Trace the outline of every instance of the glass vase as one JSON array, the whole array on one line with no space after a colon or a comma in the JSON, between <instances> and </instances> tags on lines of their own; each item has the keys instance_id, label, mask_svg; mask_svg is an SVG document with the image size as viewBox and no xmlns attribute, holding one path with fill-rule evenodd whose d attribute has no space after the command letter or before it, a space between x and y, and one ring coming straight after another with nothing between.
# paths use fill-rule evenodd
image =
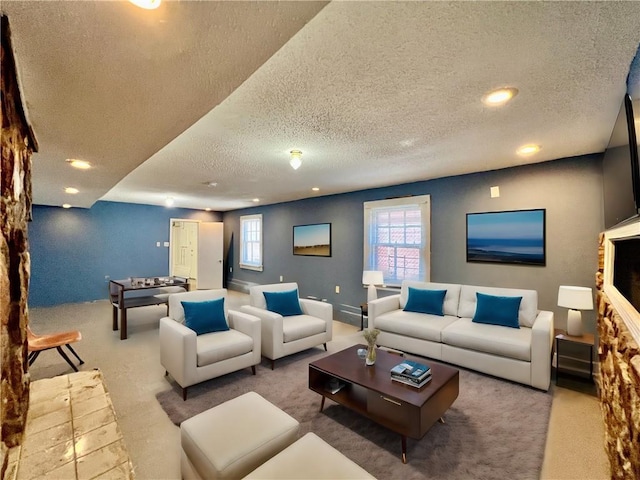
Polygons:
<instances>
[{"instance_id":1,"label":"glass vase","mask_svg":"<svg viewBox=\"0 0 640 480\"><path fill-rule=\"evenodd\" d=\"M375 345L371 345L373 346L368 346L367 353L365 361L366 366L374 365L376 360L376 349Z\"/></svg>"}]
</instances>

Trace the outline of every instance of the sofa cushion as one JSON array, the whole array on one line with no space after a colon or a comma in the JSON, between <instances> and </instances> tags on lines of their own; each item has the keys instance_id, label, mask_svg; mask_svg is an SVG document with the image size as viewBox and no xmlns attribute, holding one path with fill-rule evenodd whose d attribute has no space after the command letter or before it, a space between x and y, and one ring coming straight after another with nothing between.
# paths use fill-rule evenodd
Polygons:
<instances>
[{"instance_id":1,"label":"sofa cushion","mask_svg":"<svg viewBox=\"0 0 640 480\"><path fill-rule=\"evenodd\" d=\"M197 363L199 367L205 366L252 352L253 348L253 339L249 336L236 330L231 329L226 331L209 333L198 336L196 341Z\"/></svg>"},{"instance_id":2,"label":"sofa cushion","mask_svg":"<svg viewBox=\"0 0 640 480\"><path fill-rule=\"evenodd\" d=\"M195 302L182 301L181 303L184 310L185 321L185 325L189 328L195 331L198 335L214 332L230 330L225 317L224 306L224 297L219 299Z\"/></svg>"},{"instance_id":3,"label":"sofa cushion","mask_svg":"<svg viewBox=\"0 0 640 480\"><path fill-rule=\"evenodd\" d=\"M303 312L300 306L298 298L298 290L294 290L279 292L263 292L266 302L267 310L277 313L283 316L301 315Z\"/></svg>"},{"instance_id":4,"label":"sofa cushion","mask_svg":"<svg viewBox=\"0 0 640 480\"><path fill-rule=\"evenodd\" d=\"M477 300L476 293L478 292L490 295L499 296L521 296L522 300L520 304L518 317L520 326L532 327L538 314L538 309L537 305L538 297L537 291L533 290L487 287L463 285L460 292L460 299L457 316L472 319L475 313Z\"/></svg>"},{"instance_id":5,"label":"sofa cushion","mask_svg":"<svg viewBox=\"0 0 640 480\"><path fill-rule=\"evenodd\" d=\"M440 316L421 313L409 312L401 310L395 310L376 317L375 322L375 327L384 332L388 332L424 340L436 342L441 342L441 331L444 328L459 319L448 315Z\"/></svg>"},{"instance_id":6,"label":"sofa cushion","mask_svg":"<svg viewBox=\"0 0 640 480\"><path fill-rule=\"evenodd\" d=\"M429 314L443 316L443 303L447 290L440 290L420 289L412 287L407 288L409 292L407 302L404 308L405 311Z\"/></svg>"},{"instance_id":7,"label":"sofa cushion","mask_svg":"<svg viewBox=\"0 0 640 480\"><path fill-rule=\"evenodd\" d=\"M490 324L514 328L520 328L518 319L519 307L523 297L512 297L488 295L477 292L477 305L472 321L476 323Z\"/></svg>"},{"instance_id":8,"label":"sofa cushion","mask_svg":"<svg viewBox=\"0 0 640 480\"><path fill-rule=\"evenodd\" d=\"M287 316L283 318L283 341L285 343L309 337L318 334L325 333L328 324L323 320L316 317L302 314L304 315Z\"/></svg>"},{"instance_id":9,"label":"sofa cushion","mask_svg":"<svg viewBox=\"0 0 640 480\"><path fill-rule=\"evenodd\" d=\"M531 362L531 350L532 328L511 329L500 326L476 323L469 318L460 318L442 330L442 340L444 344L514 359Z\"/></svg>"},{"instance_id":10,"label":"sofa cushion","mask_svg":"<svg viewBox=\"0 0 640 480\"><path fill-rule=\"evenodd\" d=\"M461 285L457 284L435 283L430 282L410 281L406 280L402 282L400 297L400 308L404 310L409 296L408 288L411 287L420 289L437 290L446 290L447 292L444 299L443 306L443 311L444 315L456 316L458 313L458 306L461 288Z\"/></svg>"}]
</instances>

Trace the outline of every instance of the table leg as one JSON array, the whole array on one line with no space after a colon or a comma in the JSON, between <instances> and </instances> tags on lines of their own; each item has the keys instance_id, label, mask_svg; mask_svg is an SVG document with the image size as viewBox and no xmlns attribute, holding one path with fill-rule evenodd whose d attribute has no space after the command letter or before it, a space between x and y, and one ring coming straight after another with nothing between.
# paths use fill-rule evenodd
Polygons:
<instances>
[{"instance_id":1,"label":"table leg","mask_svg":"<svg viewBox=\"0 0 640 480\"><path fill-rule=\"evenodd\" d=\"M406 454L406 436L402 435L401 437L402 449L402 460L403 464L406 464L407 463Z\"/></svg>"},{"instance_id":2,"label":"table leg","mask_svg":"<svg viewBox=\"0 0 640 480\"><path fill-rule=\"evenodd\" d=\"M126 308L122 308L124 309L121 309L121 326L120 339L122 340L127 339L127 312Z\"/></svg>"},{"instance_id":3,"label":"table leg","mask_svg":"<svg viewBox=\"0 0 640 480\"><path fill-rule=\"evenodd\" d=\"M113 309L112 314L112 330L114 331L118 330L118 309L115 305L111 308Z\"/></svg>"},{"instance_id":4,"label":"table leg","mask_svg":"<svg viewBox=\"0 0 640 480\"><path fill-rule=\"evenodd\" d=\"M323 410L323 409L325 402L326 397L323 394L321 402L320 409L319 411L322 412Z\"/></svg>"}]
</instances>

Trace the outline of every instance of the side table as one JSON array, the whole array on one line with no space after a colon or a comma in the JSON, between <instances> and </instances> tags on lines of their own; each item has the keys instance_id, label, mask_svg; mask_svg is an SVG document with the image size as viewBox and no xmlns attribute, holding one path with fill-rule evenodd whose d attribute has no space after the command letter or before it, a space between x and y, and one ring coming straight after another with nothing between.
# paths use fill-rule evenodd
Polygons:
<instances>
[{"instance_id":1,"label":"side table","mask_svg":"<svg viewBox=\"0 0 640 480\"><path fill-rule=\"evenodd\" d=\"M360 305L361 311L361 326L360 330L363 330L364 326L364 318L366 315L368 319L368 304L366 303L364 303Z\"/></svg>"},{"instance_id":2,"label":"side table","mask_svg":"<svg viewBox=\"0 0 640 480\"><path fill-rule=\"evenodd\" d=\"M582 370L561 365L563 360L570 360L576 363L589 363L589 381L593 381L593 354L595 343L594 335L590 333L585 333L580 336L572 336L567 334L565 330L555 329L555 335L556 369L556 384L558 384L559 373L565 372L572 375L577 376L575 375ZM561 347L572 345L575 351L575 348L587 350L589 355L588 360L574 356L568 355L561 351Z\"/></svg>"}]
</instances>

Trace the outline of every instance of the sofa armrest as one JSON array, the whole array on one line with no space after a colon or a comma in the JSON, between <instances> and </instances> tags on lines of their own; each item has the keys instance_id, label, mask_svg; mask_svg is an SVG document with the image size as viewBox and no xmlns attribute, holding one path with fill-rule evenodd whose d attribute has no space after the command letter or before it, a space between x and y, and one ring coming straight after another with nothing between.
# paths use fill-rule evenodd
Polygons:
<instances>
[{"instance_id":1,"label":"sofa armrest","mask_svg":"<svg viewBox=\"0 0 640 480\"><path fill-rule=\"evenodd\" d=\"M376 317L389 312L400 309L400 293L395 295L387 296L368 302L368 328L375 329L375 321Z\"/></svg>"},{"instance_id":2,"label":"sofa armrest","mask_svg":"<svg viewBox=\"0 0 640 480\"><path fill-rule=\"evenodd\" d=\"M282 346L284 342L283 327L283 319L282 315L257 307L244 305L240 307L242 312L258 317L261 321L261 332L262 354L271 358L282 350Z\"/></svg>"},{"instance_id":3,"label":"sofa armrest","mask_svg":"<svg viewBox=\"0 0 640 480\"><path fill-rule=\"evenodd\" d=\"M184 325L177 322L169 317L162 317L160 321L159 331L161 364L182 387L191 385L197 366L197 350L196 333Z\"/></svg>"},{"instance_id":4,"label":"sofa armrest","mask_svg":"<svg viewBox=\"0 0 640 480\"><path fill-rule=\"evenodd\" d=\"M531 385L542 390L548 390L551 379L551 354L553 345L554 331L554 316L553 312L547 311L539 311L532 327L531 352Z\"/></svg>"},{"instance_id":5,"label":"sofa armrest","mask_svg":"<svg viewBox=\"0 0 640 480\"><path fill-rule=\"evenodd\" d=\"M254 351L257 349L259 355L261 346L261 319L254 315L239 311L233 310L229 310L228 313L229 325L230 327L251 337L254 342Z\"/></svg>"},{"instance_id":6,"label":"sofa armrest","mask_svg":"<svg viewBox=\"0 0 640 480\"><path fill-rule=\"evenodd\" d=\"M300 298L299 301L301 308L305 314L322 319L330 323L333 319L333 307L330 303L309 299L304 299Z\"/></svg>"}]
</instances>

